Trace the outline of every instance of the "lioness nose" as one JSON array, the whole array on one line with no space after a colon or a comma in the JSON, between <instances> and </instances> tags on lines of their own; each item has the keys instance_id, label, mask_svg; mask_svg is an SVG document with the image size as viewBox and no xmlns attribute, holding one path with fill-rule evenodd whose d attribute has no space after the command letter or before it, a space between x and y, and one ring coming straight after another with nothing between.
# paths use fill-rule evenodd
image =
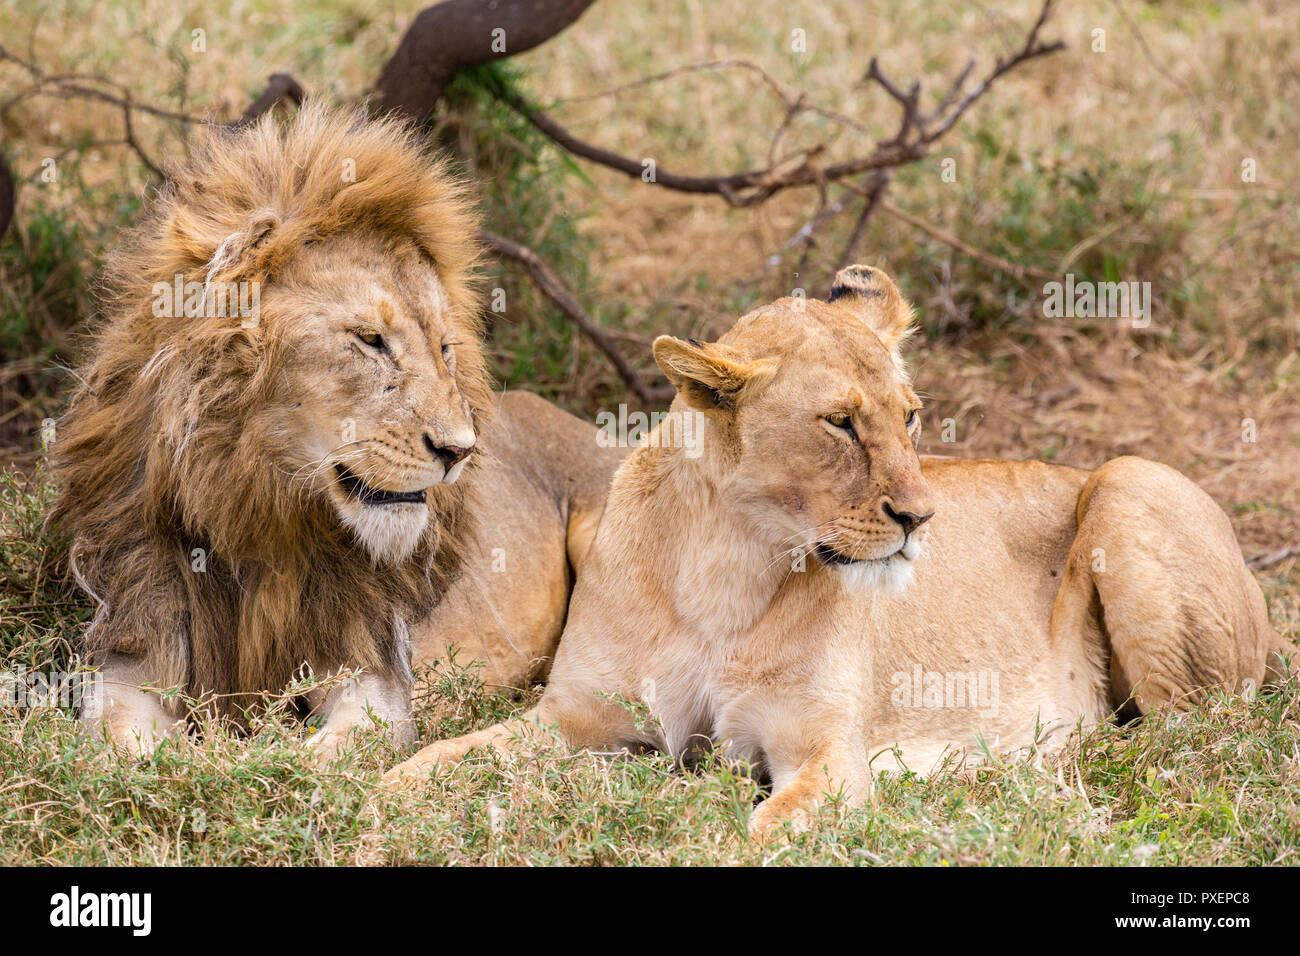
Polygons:
<instances>
[{"instance_id":1,"label":"lioness nose","mask_svg":"<svg viewBox=\"0 0 1300 956\"><path fill-rule=\"evenodd\" d=\"M887 502L883 502L882 508L887 517L898 523L903 529L905 535L910 534L933 516L933 511L920 514L897 510Z\"/></svg>"},{"instance_id":2,"label":"lioness nose","mask_svg":"<svg viewBox=\"0 0 1300 956\"><path fill-rule=\"evenodd\" d=\"M446 444L438 445L430 435L426 433L423 438L425 446L432 456L443 464L444 468L448 470L467 456L472 450L472 446L465 446Z\"/></svg>"}]
</instances>

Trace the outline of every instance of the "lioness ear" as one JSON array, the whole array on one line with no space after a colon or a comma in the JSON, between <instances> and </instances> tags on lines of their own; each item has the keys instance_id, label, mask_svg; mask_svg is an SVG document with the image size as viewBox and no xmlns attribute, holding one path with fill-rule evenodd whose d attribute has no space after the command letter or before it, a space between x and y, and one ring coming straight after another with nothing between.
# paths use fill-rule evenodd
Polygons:
<instances>
[{"instance_id":1,"label":"lioness ear","mask_svg":"<svg viewBox=\"0 0 1300 956\"><path fill-rule=\"evenodd\" d=\"M901 345L913 330L913 310L903 298L892 280L881 270L865 265L853 265L838 271L832 284L828 301L856 314L878 337L886 348L897 355Z\"/></svg>"},{"instance_id":2,"label":"lioness ear","mask_svg":"<svg viewBox=\"0 0 1300 956\"><path fill-rule=\"evenodd\" d=\"M654 358L665 375L691 407L701 410L721 408L734 408L740 392L745 388L766 380L774 371L775 363L769 359L747 362L726 354L726 347L715 344L686 341L662 334L653 343Z\"/></svg>"}]
</instances>

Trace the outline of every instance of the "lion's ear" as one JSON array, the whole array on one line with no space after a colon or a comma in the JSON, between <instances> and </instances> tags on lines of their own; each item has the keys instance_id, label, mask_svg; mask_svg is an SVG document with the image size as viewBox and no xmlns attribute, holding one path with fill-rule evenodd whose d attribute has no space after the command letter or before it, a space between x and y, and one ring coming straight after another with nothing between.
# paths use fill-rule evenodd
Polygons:
<instances>
[{"instance_id":1,"label":"lion's ear","mask_svg":"<svg viewBox=\"0 0 1300 956\"><path fill-rule=\"evenodd\" d=\"M247 268L249 259L280 224L279 216L268 210L262 210L249 217L243 228L225 238L216 249L204 268L206 282L211 281L229 271Z\"/></svg>"},{"instance_id":2,"label":"lion's ear","mask_svg":"<svg viewBox=\"0 0 1300 956\"><path fill-rule=\"evenodd\" d=\"M899 348L913 330L913 309L903 298L892 280L881 270L865 265L852 265L837 272L827 300L857 315L877 336L885 347L897 355Z\"/></svg>"},{"instance_id":3,"label":"lion's ear","mask_svg":"<svg viewBox=\"0 0 1300 956\"><path fill-rule=\"evenodd\" d=\"M774 371L775 363L769 359L747 362L727 353L731 350L721 345L682 340L662 334L653 343L654 358L665 375L691 407L701 410L734 408L742 390L767 380Z\"/></svg>"}]
</instances>

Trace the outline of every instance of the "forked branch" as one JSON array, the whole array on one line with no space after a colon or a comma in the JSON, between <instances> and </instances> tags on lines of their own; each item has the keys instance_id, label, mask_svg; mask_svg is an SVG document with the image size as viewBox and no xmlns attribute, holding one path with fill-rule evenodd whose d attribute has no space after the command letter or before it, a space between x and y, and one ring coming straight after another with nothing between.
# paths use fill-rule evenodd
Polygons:
<instances>
[{"instance_id":1,"label":"forked branch","mask_svg":"<svg viewBox=\"0 0 1300 956\"><path fill-rule=\"evenodd\" d=\"M826 146L817 144L790 161L730 174L704 175L676 172L657 164L649 183L680 192L720 195L730 206L754 206L787 189L829 183L877 170L884 170L920 160L928 155L934 145L998 79L1022 64L1065 48L1062 41L1043 42L1039 37L1052 8L1052 0L1046 0L1020 48L1011 56L997 58L988 73L968 91L964 89L975 64L969 63L955 79L934 110L927 113L920 109L922 87L916 80L905 91L887 76L874 56L863 79L878 84L901 108L898 130L892 139L882 141L868 154L840 162L823 165L820 158ZM646 162L583 140L516 93L504 92L498 95L545 136L570 153L632 177L645 178ZM802 101L785 98L788 112L783 127L789 123L789 114L806 108Z\"/></svg>"}]
</instances>

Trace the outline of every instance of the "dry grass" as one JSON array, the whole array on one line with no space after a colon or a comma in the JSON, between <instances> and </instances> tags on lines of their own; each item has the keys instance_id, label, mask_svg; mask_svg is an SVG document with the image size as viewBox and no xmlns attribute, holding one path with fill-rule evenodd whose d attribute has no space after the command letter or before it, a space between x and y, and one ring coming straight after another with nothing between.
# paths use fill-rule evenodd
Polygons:
<instances>
[{"instance_id":1,"label":"dry grass","mask_svg":"<svg viewBox=\"0 0 1300 956\"><path fill-rule=\"evenodd\" d=\"M1216 6L1088 1L1058 11L1050 31L1070 48L1008 77L952 132L933 159L900 171L888 194L898 206L999 257L1084 278L1150 281L1157 301L1152 327L1140 332L1110 321L1044 319L1040 294L881 211L869 226L861 257L896 273L928 332L913 345L917 385L927 399L925 451L966 456L1037 457L1088 467L1125 452L1165 461L1201 483L1229 513L1248 556L1300 543L1300 219L1292 195L1300 174L1300 6L1280 0ZM616 769L560 757L525 766L477 765L422 805L360 810L377 754L359 757L355 771L324 779L298 766L292 729L272 723L251 745L215 741L162 759L166 789L151 789L152 767L80 779L69 769L99 758L54 717L6 723L0 753L18 810L0 821L7 860L618 862L761 861L734 837L752 785L723 766L684 777L653 761ZM605 96L590 95L696 62L738 59L757 63L787 89L854 118L864 130L812 116L788 131L779 155L825 142L828 158L848 158L894 130L893 105L859 79L873 53L896 78L922 77L936 90L973 55L983 62L1014 45L1035 4L815 3L683 0L669 5L602 1L560 38L519 58L523 88L580 136L679 172L723 172L766 163L782 106L746 69L703 70ZM1300 819L1293 687L1251 710L1227 701L1183 721L1124 733L1104 729L1058 762L993 770L976 780L890 783L873 812L838 821L778 859L788 862L1288 862ZM756 210L729 210L719 199L682 196L590 166L577 176L545 148L512 194L499 180L539 145L462 97L444 119L450 137L491 147L474 155L496 228L553 255L589 306L645 368L650 337L663 331L709 337L749 307L798 287L821 294L858 211L854 203L817 230L806 266L786 243L813 214L815 190L786 193ZM210 2L56 3L0 9L2 42L50 69L100 72L123 80L140 100L224 118L240 111L272 71L290 70L315 94L348 100L365 89L418 4L236 2L219 13ZM26 469L37 459L32 428L58 405L45 378L32 385L34 345L61 336L85 293L51 305L34 291L72 245L87 272L117 225L133 215L146 178L131 152L113 145L62 158L58 183L40 182L40 162L79 141L121 136L118 112L37 97L5 114L2 146L23 181L17 223L51 223L49 249L13 230L0 248L0 285L11 291L0 399L0 443ZM587 415L624 397L620 383L590 347L522 287L493 333L499 375ZM81 611L50 603L72 595L7 574L2 628L10 661L65 654ZM1300 635L1300 592L1292 559L1260 575L1276 626ZM142 118L137 133L155 159L184 148L176 124ZM180 829L164 812L189 803L229 824L229 837ZM8 520L0 569L30 565L33 529ZM470 681L458 719L483 718L508 705L475 692ZM283 796L283 815L235 793L247 779ZM19 87L21 73L0 63L0 102ZM190 53L191 29L206 29L206 53ZM807 31L808 53L790 52L792 29ZM956 159L957 182L940 178L940 158ZM1105 30L1107 53L1092 53L1093 30ZM1254 421L1258 441L1242 441L1243 418ZM1244 159L1254 160L1258 181L1242 182ZM42 509L40 494L7 510ZM429 712L429 730L453 727Z\"/></svg>"},{"instance_id":2,"label":"dry grass","mask_svg":"<svg viewBox=\"0 0 1300 956\"><path fill-rule=\"evenodd\" d=\"M168 741L149 762L120 761L99 742L85 739L69 711L43 708L0 711L0 864L276 865L395 864L542 865L560 864L1259 865L1295 863L1300 837L1300 687L1294 677L1251 700L1215 697L1192 713L1156 717L1128 729L1105 725L1071 739L1064 750L923 779L910 774L883 776L868 806L850 812L833 801L822 810L814 830L765 848L742 838L759 789L744 768L713 759L685 772L664 755L619 759L535 747L530 753L475 755L420 794L394 796L376 789L377 776L399 756L380 734L370 732L328 772L309 765L301 722L290 716L284 697L273 701L245 740L206 724L198 740ZM88 608L52 565L53 544L39 528L51 491L38 474L29 482L0 478L0 637L8 666L65 667ZM512 713L522 702L485 694L475 672L452 661L419 675L416 714L425 739L461 734Z\"/></svg>"}]
</instances>

